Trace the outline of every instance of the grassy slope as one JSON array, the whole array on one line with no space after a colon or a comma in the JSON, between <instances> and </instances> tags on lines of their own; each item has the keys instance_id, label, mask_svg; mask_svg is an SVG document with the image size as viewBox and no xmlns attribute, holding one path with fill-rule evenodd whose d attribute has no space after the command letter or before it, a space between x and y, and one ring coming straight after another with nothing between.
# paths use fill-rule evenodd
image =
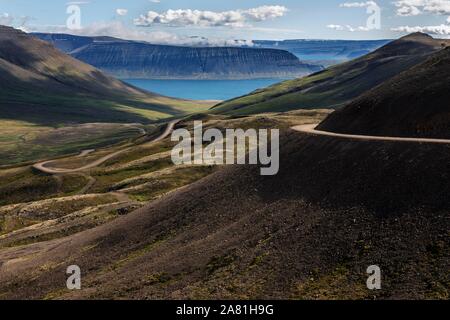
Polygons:
<instances>
[{"instance_id":1,"label":"grassy slope","mask_svg":"<svg viewBox=\"0 0 450 320\"><path fill-rule=\"evenodd\" d=\"M151 121L183 115L193 112L201 112L211 106L207 104L161 97L136 97L132 99L118 98L111 97L111 99L79 94L70 95L59 93L43 93L32 89L16 91L9 89L0 89L0 118L4 119L24 121L37 124L55 126L68 123L85 123L100 122L119 123L136 122L147 123Z\"/></svg>"},{"instance_id":2,"label":"grassy slope","mask_svg":"<svg viewBox=\"0 0 450 320\"><path fill-rule=\"evenodd\" d=\"M427 54L431 53L440 48L442 42L421 34L414 34L393 42L365 56L349 62L335 66L323 71L304 78L286 81L261 90L256 91L248 95L221 103L214 107L211 112L223 114L243 115L266 112L278 112L299 109L326 108L335 108L414 65L424 60Z\"/></svg>"},{"instance_id":3,"label":"grassy slope","mask_svg":"<svg viewBox=\"0 0 450 320\"><path fill-rule=\"evenodd\" d=\"M118 128L94 134L89 131L83 132L83 126L74 129L66 141L55 142L45 138L45 135L51 136L56 128L64 127L87 123L145 123L166 118L183 116L192 112L200 112L209 108L213 103L182 100L161 96L135 88L102 73L98 70L59 51L47 43L12 28L0 26L0 165L17 163L40 159L116 143L119 138L124 139L136 136L135 132ZM39 141L33 139L35 135L40 137Z\"/></svg>"},{"instance_id":4,"label":"grassy slope","mask_svg":"<svg viewBox=\"0 0 450 320\"><path fill-rule=\"evenodd\" d=\"M72 154L77 154L82 150L93 149L115 144L121 142L140 136L142 132L140 128L151 130L151 126L146 127L138 125L133 126L118 124L103 124L99 123L88 125L74 125L55 128L24 122L8 120L0 120L0 166L17 164L65 155Z\"/></svg>"},{"instance_id":5,"label":"grassy slope","mask_svg":"<svg viewBox=\"0 0 450 320\"><path fill-rule=\"evenodd\" d=\"M143 122L185 114L192 111L200 111L208 106L207 104L165 97L135 88L104 74L98 70L61 52L45 42L37 39L15 29L0 26L0 119L19 120L46 125L56 125L64 123L109 122Z\"/></svg>"}]
</instances>

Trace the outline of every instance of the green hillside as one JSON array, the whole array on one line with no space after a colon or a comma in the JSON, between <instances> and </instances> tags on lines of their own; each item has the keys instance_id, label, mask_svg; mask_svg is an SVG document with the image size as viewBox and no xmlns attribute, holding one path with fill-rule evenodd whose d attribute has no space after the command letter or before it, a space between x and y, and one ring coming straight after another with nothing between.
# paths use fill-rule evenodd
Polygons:
<instances>
[{"instance_id":1,"label":"green hillside","mask_svg":"<svg viewBox=\"0 0 450 320\"><path fill-rule=\"evenodd\" d=\"M298 109L329 108L336 108L398 74L423 61L431 54L446 45L445 40L438 40L424 34L416 33L392 42L368 55L330 68L303 78L283 82L264 89L258 90L247 95L221 103L212 108L212 112L221 114L244 115L267 112L280 112Z\"/></svg>"},{"instance_id":2,"label":"green hillside","mask_svg":"<svg viewBox=\"0 0 450 320\"><path fill-rule=\"evenodd\" d=\"M0 120L25 121L42 125L59 125L67 123L118 122L147 122L151 120L170 117L204 109L207 105L200 103L164 97L137 89L102 73L102 72L63 53L47 43L12 28L0 26Z\"/></svg>"},{"instance_id":3,"label":"green hillside","mask_svg":"<svg viewBox=\"0 0 450 320\"><path fill-rule=\"evenodd\" d=\"M327 119L318 126L320 130L351 134L430 138L450 138L450 106L448 102L450 98L450 46L432 55L424 62L406 71L362 95L341 109L329 115Z\"/></svg>"}]
</instances>

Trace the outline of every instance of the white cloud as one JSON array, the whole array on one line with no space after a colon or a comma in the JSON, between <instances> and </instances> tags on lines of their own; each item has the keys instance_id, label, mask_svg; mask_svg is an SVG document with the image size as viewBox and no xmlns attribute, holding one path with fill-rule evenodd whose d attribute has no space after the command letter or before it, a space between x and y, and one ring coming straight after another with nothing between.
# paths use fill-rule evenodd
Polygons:
<instances>
[{"instance_id":1,"label":"white cloud","mask_svg":"<svg viewBox=\"0 0 450 320\"><path fill-rule=\"evenodd\" d=\"M348 30L351 32L364 32L371 31L374 30L370 28L365 26L361 26L355 27L347 26Z\"/></svg>"},{"instance_id":2,"label":"white cloud","mask_svg":"<svg viewBox=\"0 0 450 320\"><path fill-rule=\"evenodd\" d=\"M394 3L397 8L397 15L402 16L416 16L420 14L427 13L441 15L450 15L450 0L399 0L394 2Z\"/></svg>"},{"instance_id":3,"label":"white cloud","mask_svg":"<svg viewBox=\"0 0 450 320\"><path fill-rule=\"evenodd\" d=\"M12 25L13 21L14 21L14 17L7 13L2 13L4 14L0 14L0 25L4 25L8 26Z\"/></svg>"},{"instance_id":4,"label":"white cloud","mask_svg":"<svg viewBox=\"0 0 450 320\"><path fill-rule=\"evenodd\" d=\"M70 1L72 2L67 2L66 5L81 5L88 4L91 2L87 1Z\"/></svg>"},{"instance_id":5,"label":"white cloud","mask_svg":"<svg viewBox=\"0 0 450 320\"><path fill-rule=\"evenodd\" d=\"M368 1L366 2L349 2L340 4L340 7L347 8L359 8L373 6L378 6L376 5L378 4L373 1Z\"/></svg>"},{"instance_id":6,"label":"white cloud","mask_svg":"<svg viewBox=\"0 0 450 320\"><path fill-rule=\"evenodd\" d=\"M194 36L181 36L171 32L155 31L150 32L146 29L130 29L120 21L112 21L108 22L100 22L89 25L78 30L69 30L65 25L55 26L47 26L31 27L29 32L67 33L69 34L87 36L109 36L128 40L143 41L156 44L191 46L243 46L241 45L253 46L253 42L250 40L241 40L221 38L209 38Z\"/></svg>"},{"instance_id":7,"label":"white cloud","mask_svg":"<svg viewBox=\"0 0 450 320\"><path fill-rule=\"evenodd\" d=\"M267 6L261 6L256 8L252 8L247 10L242 11L242 12L244 16L248 16L251 20L256 21L264 21L269 19L273 19L284 16L287 12L288 10L286 7L277 5L273 6L269 6L265 5Z\"/></svg>"},{"instance_id":8,"label":"white cloud","mask_svg":"<svg viewBox=\"0 0 450 320\"><path fill-rule=\"evenodd\" d=\"M437 15L450 15L450 0L401 0L395 2L397 9L397 15L402 16L415 16L427 13ZM393 31L409 33L416 32L420 32L438 35L450 35L450 17L447 17L446 24L422 26L402 26L390 29Z\"/></svg>"},{"instance_id":9,"label":"white cloud","mask_svg":"<svg viewBox=\"0 0 450 320\"><path fill-rule=\"evenodd\" d=\"M149 0L150 2L155 3L159 3L162 1L158 0Z\"/></svg>"},{"instance_id":10,"label":"white cloud","mask_svg":"<svg viewBox=\"0 0 450 320\"><path fill-rule=\"evenodd\" d=\"M341 3L338 7L345 8L366 8L368 14L378 13L378 22L372 19L367 21L366 26L356 26L356 27L349 25L330 24L326 27L337 31L360 32L365 32L370 31L381 28L380 13L380 8L375 1L366 1L364 2L349 2ZM373 22L377 22L374 26Z\"/></svg>"},{"instance_id":11,"label":"white cloud","mask_svg":"<svg viewBox=\"0 0 450 320\"><path fill-rule=\"evenodd\" d=\"M18 16L13 16L7 13L3 13L1 14L0 15L0 25L12 26L23 31L27 31L27 23L32 20L32 17L27 16L23 16L17 17Z\"/></svg>"},{"instance_id":12,"label":"white cloud","mask_svg":"<svg viewBox=\"0 0 450 320\"><path fill-rule=\"evenodd\" d=\"M219 12L194 10L188 9L169 10L162 13L158 13L154 11L150 11L134 20L135 25L142 26L165 25L179 27L189 26L210 27L217 27L221 26L234 27L240 27L249 26L249 22L259 22L284 16L288 10L286 7L277 5L273 6L262 6L255 8L244 10L234 10Z\"/></svg>"},{"instance_id":13,"label":"white cloud","mask_svg":"<svg viewBox=\"0 0 450 320\"><path fill-rule=\"evenodd\" d=\"M429 12L435 14L445 15L449 15L450 13L450 1L446 0L435 0L431 1L428 1L426 5L424 7L424 11Z\"/></svg>"},{"instance_id":14,"label":"white cloud","mask_svg":"<svg viewBox=\"0 0 450 320\"><path fill-rule=\"evenodd\" d=\"M437 35L450 35L450 25L446 24L440 24L442 25L434 26L416 26L412 27L408 26L402 26L390 29L393 31L402 32L408 33L419 32L420 32Z\"/></svg>"},{"instance_id":15,"label":"white cloud","mask_svg":"<svg viewBox=\"0 0 450 320\"><path fill-rule=\"evenodd\" d=\"M123 9L119 8L120 9L116 9L116 13L120 16L124 16L128 14L128 10L127 9Z\"/></svg>"},{"instance_id":16,"label":"white cloud","mask_svg":"<svg viewBox=\"0 0 450 320\"><path fill-rule=\"evenodd\" d=\"M327 25L327 28L332 29L337 31L341 31L345 30L345 27L341 25L331 24Z\"/></svg>"},{"instance_id":17,"label":"white cloud","mask_svg":"<svg viewBox=\"0 0 450 320\"><path fill-rule=\"evenodd\" d=\"M326 28L332 29L338 31L360 32L362 32L371 31L372 29L368 27L364 26L352 27L354 26L346 25L339 25L331 24L326 26L328 27Z\"/></svg>"},{"instance_id":18,"label":"white cloud","mask_svg":"<svg viewBox=\"0 0 450 320\"><path fill-rule=\"evenodd\" d=\"M396 27L391 29L392 31L410 33L416 32L420 32L437 35L443 35L447 36L450 35L450 17L447 17L446 22L446 24L444 24L433 26L404 26Z\"/></svg>"},{"instance_id":19,"label":"white cloud","mask_svg":"<svg viewBox=\"0 0 450 320\"><path fill-rule=\"evenodd\" d=\"M397 9L397 15L402 16L416 16L421 14L422 13L420 9L416 7L412 6L404 6Z\"/></svg>"}]
</instances>

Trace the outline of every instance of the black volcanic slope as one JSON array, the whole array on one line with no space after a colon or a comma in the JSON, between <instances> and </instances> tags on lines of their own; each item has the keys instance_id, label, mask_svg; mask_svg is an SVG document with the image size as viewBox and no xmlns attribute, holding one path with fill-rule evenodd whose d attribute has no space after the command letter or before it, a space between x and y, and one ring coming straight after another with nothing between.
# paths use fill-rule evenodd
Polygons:
<instances>
[{"instance_id":1,"label":"black volcanic slope","mask_svg":"<svg viewBox=\"0 0 450 320\"><path fill-rule=\"evenodd\" d=\"M157 111L162 115L180 114L184 103L191 104L180 100L166 98L140 90L104 74L100 71L61 52L48 43L9 27L0 26L0 119L24 120L39 123L51 124L106 121L113 122L149 121L141 115L139 109L143 109L141 113Z\"/></svg>"},{"instance_id":2,"label":"black volcanic slope","mask_svg":"<svg viewBox=\"0 0 450 320\"><path fill-rule=\"evenodd\" d=\"M426 61L404 72L363 95L344 108L333 113L320 125L318 129L342 133L371 135L439 138L450 138L450 47L433 55Z\"/></svg>"},{"instance_id":3,"label":"black volcanic slope","mask_svg":"<svg viewBox=\"0 0 450 320\"><path fill-rule=\"evenodd\" d=\"M227 298L258 299L262 298L315 299L338 298L448 298L450 281L448 271L450 258L448 237L450 198L450 147L442 145L342 140L328 137L315 137L288 130L281 138L280 173L272 177L259 176L259 168L252 166L229 167L190 186L164 197L146 207L103 226L67 238L0 251L0 289L3 298L134 298L146 299L167 298ZM65 289L65 268L72 264L78 264L84 273L82 291L70 292ZM382 269L382 290L374 292L366 289L366 267L376 264Z\"/></svg>"},{"instance_id":4,"label":"black volcanic slope","mask_svg":"<svg viewBox=\"0 0 450 320\"><path fill-rule=\"evenodd\" d=\"M129 41L104 37L81 37L59 34L33 34L38 38L48 41L74 57L117 77L124 78L165 79L245 79L269 77L293 77L305 75L321 70L322 67L302 62L294 55L284 50L253 48L227 47L187 47L149 44L145 42Z\"/></svg>"},{"instance_id":5,"label":"black volcanic slope","mask_svg":"<svg viewBox=\"0 0 450 320\"><path fill-rule=\"evenodd\" d=\"M427 59L428 55L441 49L448 44L447 40L434 39L428 35L417 33L396 40L363 57L341 64L300 79L283 82L238 98L232 99L219 104L212 109L214 113L238 115L254 114L265 112L275 112L299 109L326 108L337 108L347 103L360 95L417 64Z\"/></svg>"}]
</instances>

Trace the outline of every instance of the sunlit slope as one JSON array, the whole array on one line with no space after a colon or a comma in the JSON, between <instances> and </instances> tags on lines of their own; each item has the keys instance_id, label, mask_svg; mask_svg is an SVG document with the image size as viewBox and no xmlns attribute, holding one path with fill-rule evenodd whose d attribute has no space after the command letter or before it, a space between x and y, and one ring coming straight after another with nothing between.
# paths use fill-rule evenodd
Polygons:
<instances>
[{"instance_id":1,"label":"sunlit slope","mask_svg":"<svg viewBox=\"0 0 450 320\"><path fill-rule=\"evenodd\" d=\"M205 108L205 104L164 97L135 88L104 74L100 71L61 52L47 43L12 28L0 26L0 119L21 120L39 124L49 124L99 122L145 122L151 119L158 119L200 110Z\"/></svg>"}]
</instances>

